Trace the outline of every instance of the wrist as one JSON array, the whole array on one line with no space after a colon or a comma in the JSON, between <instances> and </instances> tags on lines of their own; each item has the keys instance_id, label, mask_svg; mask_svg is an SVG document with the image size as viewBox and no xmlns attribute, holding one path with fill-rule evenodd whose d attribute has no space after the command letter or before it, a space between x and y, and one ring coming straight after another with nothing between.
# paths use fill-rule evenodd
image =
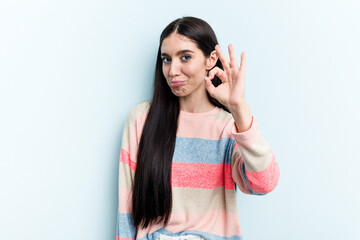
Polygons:
<instances>
[{"instance_id":1,"label":"wrist","mask_svg":"<svg viewBox=\"0 0 360 240\"><path fill-rule=\"evenodd\" d=\"M248 109L249 111L249 106L246 101L244 101L234 104L228 105L227 107L230 112L235 114Z\"/></svg>"},{"instance_id":2,"label":"wrist","mask_svg":"<svg viewBox=\"0 0 360 240\"><path fill-rule=\"evenodd\" d=\"M252 121L252 116L249 105L245 102L242 102L244 103L234 105L229 109L234 119L237 130L237 132L242 132L246 131L251 127Z\"/></svg>"}]
</instances>

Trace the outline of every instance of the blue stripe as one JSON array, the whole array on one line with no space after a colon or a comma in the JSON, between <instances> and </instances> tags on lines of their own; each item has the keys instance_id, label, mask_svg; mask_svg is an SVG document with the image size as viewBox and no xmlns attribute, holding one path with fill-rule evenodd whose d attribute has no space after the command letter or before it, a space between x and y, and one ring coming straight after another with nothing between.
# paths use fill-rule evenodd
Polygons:
<instances>
[{"instance_id":1,"label":"blue stripe","mask_svg":"<svg viewBox=\"0 0 360 240\"><path fill-rule=\"evenodd\" d=\"M133 218L132 214L126 213L118 213L117 223L116 234L120 236L118 237L129 238L135 238L135 228L133 224Z\"/></svg>"},{"instance_id":2,"label":"blue stripe","mask_svg":"<svg viewBox=\"0 0 360 240\"><path fill-rule=\"evenodd\" d=\"M245 164L243 163L241 168L242 172L243 175L246 183L251 193L255 195L265 195L268 193L260 193L254 192L252 188L250 186L245 170Z\"/></svg>"},{"instance_id":3,"label":"blue stripe","mask_svg":"<svg viewBox=\"0 0 360 240\"><path fill-rule=\"evenodd\" d=\"M193 234L195 235L199 235L205 239L208 240L242 240L242 237L240 236L235 235L230 237L226 237L208 233L200 231L183 231L178 233L174 233L170 231L163 228L161 228L156 231L150 234L146 234L143 238L139 238L139 240L156 240L159 235L161 234L170 236L175 237Z\"/></svg>"},{"instance_id":4,"label":"blue stripe","mask_svg":"<svg viewBox=\"0 0 360 240\"><path fill-rule=\"evenodd\" d=\"M227 138L223 138L219 140L212 140L196 138L190 138L176 137L176 142L175 149L173 157L174 162L199 163L221 164L225 162L227 164L231 164L231 156L233 147L235 143L234 139Z\"/></svg>"}]
</instances>

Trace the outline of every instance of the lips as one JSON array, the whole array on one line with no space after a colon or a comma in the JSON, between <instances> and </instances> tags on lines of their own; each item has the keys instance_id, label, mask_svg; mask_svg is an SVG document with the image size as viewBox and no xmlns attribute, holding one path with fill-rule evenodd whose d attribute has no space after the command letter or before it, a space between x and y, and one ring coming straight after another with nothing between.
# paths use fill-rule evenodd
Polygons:
<instances>
[{"instance_id":1,"label":"lips","mask_svg":"<svg viewBox=\"0 0 360 240\"><path fill-rule=\"evenodd\" d=\"M170 84L171 87L175 88L179 87L185 83L185 81L171 81Z\"/></svg>"}]
</instances>

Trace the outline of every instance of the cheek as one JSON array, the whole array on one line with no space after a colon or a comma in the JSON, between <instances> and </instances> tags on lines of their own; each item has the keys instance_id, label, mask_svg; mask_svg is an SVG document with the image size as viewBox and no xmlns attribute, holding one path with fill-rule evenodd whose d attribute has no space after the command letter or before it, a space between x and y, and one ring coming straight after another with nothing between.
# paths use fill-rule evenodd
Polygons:
<instances>
[{"instance_id":1,"label":"cheek","mask_svg":"<svg viewBox=\"0 0 360 240\"><path fill-rule=\"evenodd\" d=\"M183 67L183 73L188 76L190 77L193 76L198 75L201 70L198 65L193 64L189 64Z\"/></svg>"},{"instance_id":2,"label":"cheek","mask_svg":"<svg viewBox=\"0 0 360 240\"><path fill-rule=\"evenodd\" d=\"M162 65L162 72L165 78L167 79L168 73L168 68L164 65Z\"/></svg>"},{"instance_id":3,"label":"cheek","mask_svg":"<svg viewBox=\"0 0 360 240\"><path fill-rule=\"evenodd\" d=\"M191 77L199 78L204 76L205 74L205 67L199 64L190 64L183 68L183 73L188 76Z\"/></svg>"}]
</instances>

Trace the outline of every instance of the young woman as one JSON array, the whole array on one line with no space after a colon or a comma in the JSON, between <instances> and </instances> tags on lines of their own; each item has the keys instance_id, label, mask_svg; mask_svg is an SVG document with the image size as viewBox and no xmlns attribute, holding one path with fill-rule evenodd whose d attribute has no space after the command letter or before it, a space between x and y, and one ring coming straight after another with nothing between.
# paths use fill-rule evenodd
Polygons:
<instances>
[{"instance_id":1,"label":"young woman","mask_svg":"<svg viewBox=\"0 0 360 240\"><path fill-rule=\"evenodd\" d=\"M279 177L279 168L274 155L266 139L261 135L258 124L245 100L245 53L241 53L241 62L238 64L232 45L229 45L229 62L220 49L215 35L211 27L203 20L192 17L183 17L170 23L161 33L154 80L154 90L152 100L137 104L132 110L125 125L122 142L119 167L119 204L117 228L117 239L183 240L188 239L241 239L241 232L236 203L236 185L243 193L261 195L271 192L277 184Z\"/></svg>"}]
</instances>

